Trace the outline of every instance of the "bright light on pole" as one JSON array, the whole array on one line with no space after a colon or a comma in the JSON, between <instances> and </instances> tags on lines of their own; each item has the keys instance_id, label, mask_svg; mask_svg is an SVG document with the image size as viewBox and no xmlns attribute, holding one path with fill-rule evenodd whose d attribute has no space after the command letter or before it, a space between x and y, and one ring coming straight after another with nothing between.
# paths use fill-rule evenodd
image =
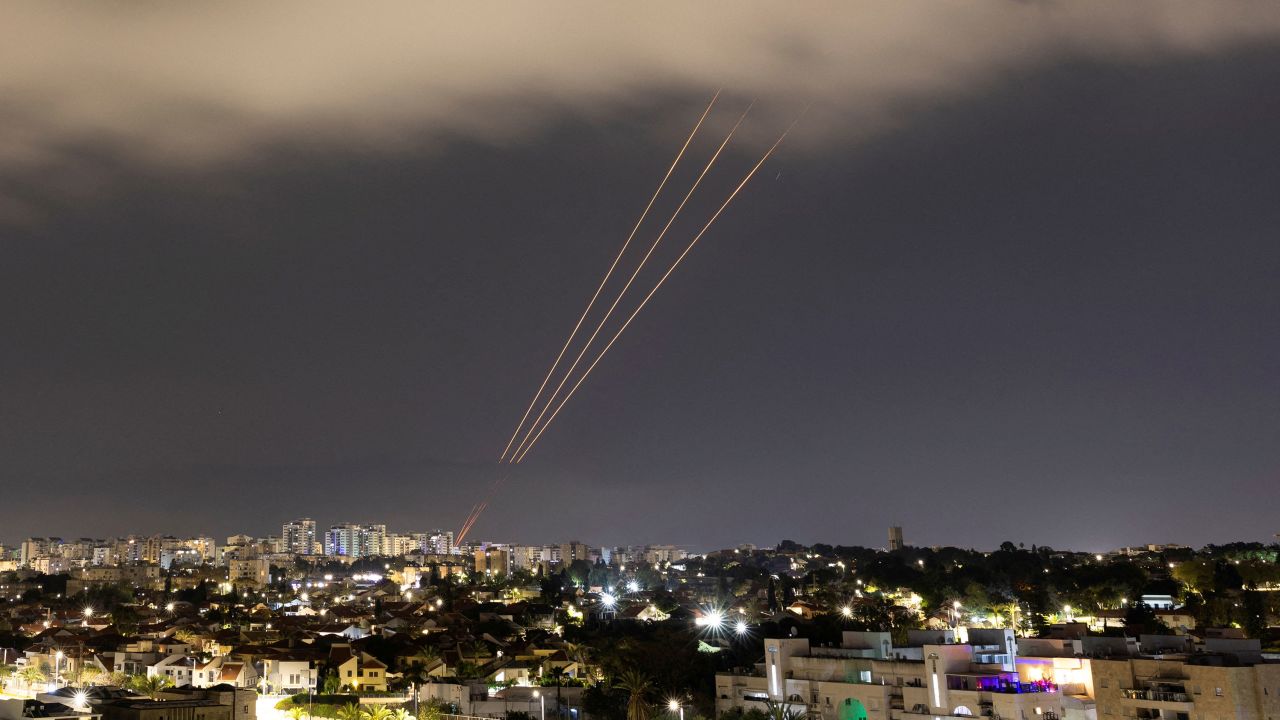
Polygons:
<instances>
[{"instance_id":1,"label":"bright light on pole","mask_svg":"<svg viewBox=\"0 0 1280 720\"><path fill-rule=\"evenodd\" d=\"M683 707L679 701L675 699L671 699L668 703L669 710L674 714L678 713L680 720L683 720L684 716Z\"/></svg>"},{"instance_id":2,"label":"bright light on pole","mask_svg":"<svg viewBox=\"0 0 1280 720\"><path fill-rule=\"evenodd\" d=\"M748 631L748 626L745 621L740 620L735 623L734 629L737 635L742 636L746 635Z\"/></svg>"},{"instance_id":3,"label":"bright light on pole","mask_svg":"<svg viewBox=\"0 0 1280 720\"><path fill-rule=\"evenodd\" d=\"M724 629L725 620L723 612L717 609L710 609L705 612L703 616L695 620L695 624L700 625L714 631L718 631Z\"/></svg>"},{"instance_id":4,"label":"bright light on pole","mask_svg":"<svg viewBox=\"0 0 1280 720\"><path fill-rule=\"evenodd\" d=\"M843 617L847 618L851 618L853 613L852 608L850 605L845 605L840 608L840 612Z\"/></svg>"}]
</instances>

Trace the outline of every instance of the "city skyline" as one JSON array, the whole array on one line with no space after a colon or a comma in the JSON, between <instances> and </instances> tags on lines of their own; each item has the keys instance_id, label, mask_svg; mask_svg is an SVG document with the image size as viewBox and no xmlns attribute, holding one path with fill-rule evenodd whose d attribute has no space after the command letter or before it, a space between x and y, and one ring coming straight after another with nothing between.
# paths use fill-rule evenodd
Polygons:
<instances>
[{"instance_id":1,"label":"city skyline","mask_svg":"<svg viewBox=\"0 0 1280 720\"><path fill-rule=\"evenodd\" d=\"M1270 498L1280 477L1280 334L1278 165L1280 10L1246 3L1215 11L1156 3L744 7L730 14L705 6L456 8L444 13L408 4L330 13L282 1L271 9L14 5L0 8L0 79L11 101L0 110L0 339L0 531L12 542L57 525L66 535L109 536L135 528L225 536L301 515L460 531L478 506L475 538L678 544L702 549L793 540L880 547L886 524L905 525L909 543L991 548L1003 541L1100 551L1145 542L1271 541L1279 529ZM798 116L796 127L628 329L528 457L508 474L498 457L570 328L711 97L717 103L637 239L638 256L744 111L751 110L640 284L646 290L739 180Z\"/></svg>"}]
</instances>

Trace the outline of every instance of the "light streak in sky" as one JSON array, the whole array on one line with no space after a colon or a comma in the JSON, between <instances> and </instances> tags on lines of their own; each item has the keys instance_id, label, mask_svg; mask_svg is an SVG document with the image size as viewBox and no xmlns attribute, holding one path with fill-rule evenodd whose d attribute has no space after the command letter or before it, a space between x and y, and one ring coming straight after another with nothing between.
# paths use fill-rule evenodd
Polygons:
<instances>
[{"instance_id":1,"label":"light streak in sky","mask_svg":"<svg viewBox=\"0 0 1280 720\"><path fill-rule=\"evenodd\" d=\"M541 426L531 440L515 458L514 463L519 464L532 448L604 356L657 291L665 282L712 225L779 146L799 121L798 117L781 135L752 168L662 276L600 352Z\"/></svg>"},{"instance_id":2,"label":"light streak in sky","mask_svg":"<svg viewBox=\"0 0 1280 720\"><path fill-rule=\"evenodd\" d=\"M721 91L717 90L665 174L615 258L601 280L598 286L555 359L504 449L499 460L505 460L513 444L523 428L525 422L538 401L583 323L646 217L720 95Z\"/></svg>"},{"instance_id":3,"label":"light streak in sky","mask_svg":"<svg viewBox=\"0 0 1280 720\"><path fill-rule=\"evenodd\" d=\"M591 334L531 425L523 438L512 454L514 456L522 456L521 451L547 413L581 361L608 321L631 286L707 174L712 168L751 110L749 105L706 164L665 225L655 239Z\"/></svg>"}]
</instances>

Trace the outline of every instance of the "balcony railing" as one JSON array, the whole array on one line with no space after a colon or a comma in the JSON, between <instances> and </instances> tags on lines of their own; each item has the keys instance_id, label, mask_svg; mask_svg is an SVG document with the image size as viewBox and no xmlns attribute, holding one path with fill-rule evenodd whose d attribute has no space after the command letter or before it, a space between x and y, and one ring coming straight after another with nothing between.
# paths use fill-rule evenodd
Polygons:
<instances>
[{"instance_id":1,"label":"balcony railing","mask_svg":"<svg viewBox=\"0 0 1280 720\"><path fill-rule=\"evenodd\" d=\"M1188 694L1181 692L1175 692L1151 690L1131 689L1133 690L1122 690L1123 697L1128 699L1143 700L1162 702L1177 702L1181 703L1192 702L1191 698Z\"/></svg>"}]
</instances>

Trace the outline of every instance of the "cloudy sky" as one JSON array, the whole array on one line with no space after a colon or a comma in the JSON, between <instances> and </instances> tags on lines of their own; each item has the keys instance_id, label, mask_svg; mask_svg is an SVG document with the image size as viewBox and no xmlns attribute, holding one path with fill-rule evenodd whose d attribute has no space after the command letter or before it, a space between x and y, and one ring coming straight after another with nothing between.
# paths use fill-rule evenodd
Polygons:
<instances>
[{"instance_id":1,"label":"cloudy sky","mask_svg":"<svg viewBox=\"0 0 1280 720\"><path fill-rule=\"evenodd\" d=\"M495 461L565 336L711 95L723 92L635 242L646 248L725 133L754 99L750 114L635 285L645 292L764 150L807 107L800 123L634 322L492 501L473 536L500 541L676 542L700 548L784 539L882 545L887 524L904 524L909 542L987 547L1006 539L1095 550L1139 542L1271 540L1280 472L1280 247L1280 94L1280 8L1271 3L1029 2L586 4L5 3L0 20L0 542L37 534L276 532L289 517L386 522L395 529L456 528L502 471Z\"/></svg>"}]
</instances>

